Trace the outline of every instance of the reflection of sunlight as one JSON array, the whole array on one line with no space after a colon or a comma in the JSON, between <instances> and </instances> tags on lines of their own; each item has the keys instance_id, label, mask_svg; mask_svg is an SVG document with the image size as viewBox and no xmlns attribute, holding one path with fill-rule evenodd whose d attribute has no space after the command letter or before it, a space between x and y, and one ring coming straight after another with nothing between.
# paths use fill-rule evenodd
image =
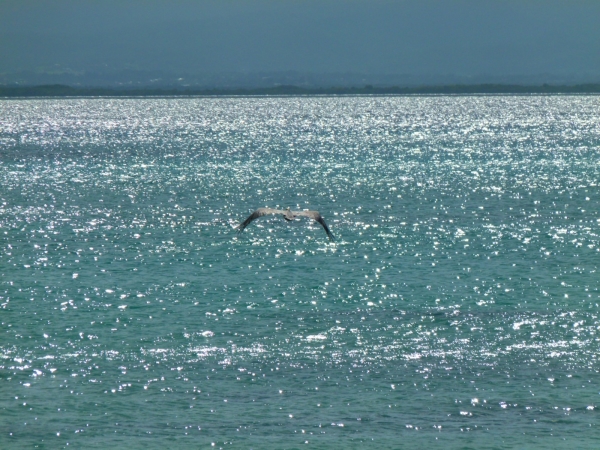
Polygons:
<instances>
[{"instance_id":1,"label":"reflection of sunlight","mask_svg":"<svg viewBox=\"0 0 600 450\"><path fill-rule=\"evenodd\" d=\"M542 423L552 423L558 437L572 429L588 425L597 365L598 250L597 150L597 99L584 96L416 96L412 97L348 97L16 100L0 104L0 142L7 142L7 127L29 127L24 145L4 151L0 169L0 303L2 314L0 361L5 387L19 397L13 420L37 431L90 413L90 431L117 435L126 429L208 444L207 434L241 436L238 446L252 433L280 436L291 422L289 446L297 446L296 436L334 436L338 444L362 445L390 424L405 424L404 430L432 442L430 433L483 433L512 426L519 436L540 436ZM248 213L248 205L297 205L298 209L321 210L337 240L330 243L318 224L257 221L240 237L234 229ZM144 406L144 430L137 418L140 405ZM18 124L12 108L25 111Z\"/></svg>"}]
</instances>

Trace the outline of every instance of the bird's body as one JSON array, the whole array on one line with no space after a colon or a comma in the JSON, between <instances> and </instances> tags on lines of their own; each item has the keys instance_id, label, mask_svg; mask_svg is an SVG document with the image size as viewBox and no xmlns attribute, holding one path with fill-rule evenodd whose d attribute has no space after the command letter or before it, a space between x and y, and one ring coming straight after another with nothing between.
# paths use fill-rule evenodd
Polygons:
<instances>
[{"instance_id":1,"label":"bird's body","mask_svg":"<svg viewBox=\"0 0 600 450\"><path fill-rule=\"evenodd\" d=\"M329 238L332 242L334 238L327 225L318 211L292 211L289 207L285 210L282 210L270 208L259 208L252 213L247 219L238 226L238 233L240 233L254 220L265 215L276 214L281 214L286 221L292 221L297 217L308 217L318 222L323 227Z\"/></svg>"}]
</instances>

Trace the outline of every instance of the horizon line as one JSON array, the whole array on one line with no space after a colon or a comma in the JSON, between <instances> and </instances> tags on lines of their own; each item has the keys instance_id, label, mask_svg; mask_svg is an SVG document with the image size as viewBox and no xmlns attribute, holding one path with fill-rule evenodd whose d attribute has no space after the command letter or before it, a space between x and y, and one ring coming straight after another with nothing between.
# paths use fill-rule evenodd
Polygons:
<instances>
[{"instance_id":1,"label":"horizon line","mask_svg":"<svg viewBox=\"0 0 600 450\"><path fill-rule=\"evenodd\" d=\"M515 84L493 83L478 83L476 84L449 84L410 86L376 86L369 84L350 86L310 87L284 84L267 87L203 87L166 85L161 87L141 86L73 86L64 84L0 85L0 97L8 98L19 97L136 97L159 96L259 96L330 95L373 95L468 94L600 94L600 83L554 84Z\"/></svg>"}]
</instances>

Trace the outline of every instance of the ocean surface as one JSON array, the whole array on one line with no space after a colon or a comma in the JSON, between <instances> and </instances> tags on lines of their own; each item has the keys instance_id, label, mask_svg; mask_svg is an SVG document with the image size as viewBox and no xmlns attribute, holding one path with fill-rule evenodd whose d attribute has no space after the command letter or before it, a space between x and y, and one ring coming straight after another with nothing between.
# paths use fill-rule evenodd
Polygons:
<instances>
[{"instance_id":1,"label":"ocean surface","mask_svg":"<svg viewBox=\"0 0 600 450\"><path fill-rule=\"evenodd\" d=\"M74 99L0 100L0 448L162 449L166 448L343 449L442 448L597 448L600 444L600 96L385 96L375 97ZM238 235L235 227L255 209L262 206L319 210L336 239L331 243L320 225L306 218L288 223L278 216L261 217Z\"/></svg>"}]
</instances>

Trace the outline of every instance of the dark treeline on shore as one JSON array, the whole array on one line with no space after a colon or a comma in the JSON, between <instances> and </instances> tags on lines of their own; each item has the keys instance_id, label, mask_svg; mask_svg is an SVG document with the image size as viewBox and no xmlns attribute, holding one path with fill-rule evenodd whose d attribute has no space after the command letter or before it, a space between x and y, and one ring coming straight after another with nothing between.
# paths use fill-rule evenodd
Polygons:
<instances>
[{"instance_id":1,"label":"dark treeline on shore","mask_svg":"<svg viewBox=\"0 0 600 450\"><path fill-rule=\"evenodd\" d=\"M12 86L0 86L0 97L10 98L19 97L136 97L159 96L251 96L338 95L373 95L450 94L589 94L600 93L600 83L596 84L558 85L516 85L494 84L427 86L411 87L379 87L368 85L361 87L332 87L314 88L285 85L263 88L167 88L119 88L97 87L75 87L64 85Z\"/></svg>"}]
</instances>

